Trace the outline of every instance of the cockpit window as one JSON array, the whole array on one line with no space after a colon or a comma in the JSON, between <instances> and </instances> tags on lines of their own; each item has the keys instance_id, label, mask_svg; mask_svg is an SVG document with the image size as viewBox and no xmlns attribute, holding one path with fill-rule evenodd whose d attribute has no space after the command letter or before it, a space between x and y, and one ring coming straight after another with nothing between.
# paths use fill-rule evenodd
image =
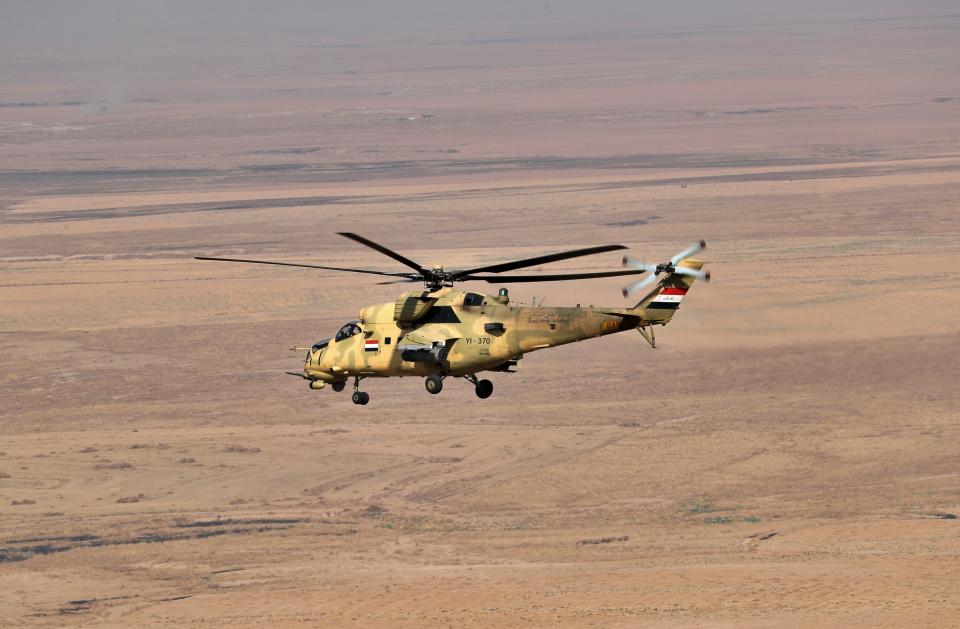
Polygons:
<instances>
[{"instance_id":1,"label":"cockpit window","mask_svg":"<svg viewBox=\"0 0 960 629\"><path fill-rule=\"evenodd\" d=\"M337 333L335 337L335 341L341 341L345 339L361 333L362 331L357 321L351 321L343 326Z\"/></svg>"},{"instance_id":2,"label":"cockpit window","mask_svg":"<svg viewBox=\"0 0 960 629\"><path fill-rule=\"evenodd\" d=\"M311 348L311 353L314 353L327 347L329 343L330 339L324 339L314 344Z\"/></svg>"},{"instance_id":3,"label":"cockpit window","mask_svg":"<svg viewBox=\"0 0 960 629\"><path fill-rule=\"evenodd\" d=\"M466 306L479 306L483 304L483 296L479 294L471 293L467 293L464 298L463 305Z\"/></svg>"}]
</instances>

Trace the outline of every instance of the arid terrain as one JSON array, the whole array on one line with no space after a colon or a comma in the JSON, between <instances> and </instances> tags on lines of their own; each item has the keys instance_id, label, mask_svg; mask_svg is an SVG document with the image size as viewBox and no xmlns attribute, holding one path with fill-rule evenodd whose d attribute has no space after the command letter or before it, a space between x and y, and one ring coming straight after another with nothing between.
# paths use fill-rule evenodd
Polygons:
<instances>
[{"instance_id":1,"label":"arid terrain","mask_svg":"<svg viewBox=\"0 0 960 629\"><path fill-rule=\"evenodd\" d=\"M755 22L733 29L645 29L635 25L586 37L439 38L430 42L224 50L215 55L169 48L126 58L4 54L0 59L0 626L186 627L757 626L960 626L960 15L792 24ZM193 255L245 257L398 270L391 261L334 234L355 231L421 261L455 268L598 244L624 243L636 257L660 262L701 237L714 281L696 284L653 350L633 332L528 355L516 374L493 374L494 397L479 401L468 383L449 381L441 395L429 396L420 379L366 380L369 406L351 405L348 393L312 390L283 371L302 368L302 347L329 335L367 304L392 300L401 289L356 275L195 261ZM515 301L624 305L615 279L510 286ZM550 265L542 270L619 268L619 255L609 254Z\"/></svg>"}]
</instances>

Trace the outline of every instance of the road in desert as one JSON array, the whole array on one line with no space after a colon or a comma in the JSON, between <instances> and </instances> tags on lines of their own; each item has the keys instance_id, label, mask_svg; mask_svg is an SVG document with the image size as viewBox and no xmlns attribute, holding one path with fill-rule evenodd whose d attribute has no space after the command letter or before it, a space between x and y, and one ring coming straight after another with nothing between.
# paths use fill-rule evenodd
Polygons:
<instances>
[{"instance_id":1,"label":"road in desert","mask_svg":"<svg viewBox=\"0 0 960 629\"><path fill-rule=\"evenodd\" d=\"M960 213L960 16L922 16L795 23L754 21L733 29L645 29L635 24L585 37L439 35L427 45L399 42L223 51L217 56L160 48L129 58L119 79L106 57L22 53L0 57L0 624L6 626L201 627L742 626L957 626L960 615ZM391 261L334 234L354 231L425 263L457 268L599 244L623 243L634 257L660 262L702 237L714 281L696 283L654 350L632 332L527 355L518 374L493 374L494 397L479 401L468 382L448 381L441 395L429 396L419 378L364 381L371 404L354 407L347 392L314 391L284 371L302 369L301 347L329 336L367 304L390 301L405 287L332 272L199 262L195 255L257 258L398 271ZM510 286L514 301L627 306L616 279ZM621 257L613 253L544 266L543 272L617 270Z\"/></svg>"}]
</instances>

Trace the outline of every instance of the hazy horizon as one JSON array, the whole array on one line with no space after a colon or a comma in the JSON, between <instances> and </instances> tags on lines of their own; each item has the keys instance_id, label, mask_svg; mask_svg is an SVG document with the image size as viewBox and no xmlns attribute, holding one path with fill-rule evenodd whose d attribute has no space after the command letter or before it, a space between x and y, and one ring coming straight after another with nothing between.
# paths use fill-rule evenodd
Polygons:
<instances>
[{"instance_id":1,"label":"hazy horizon","mask_svg":"<svg viewBox=\"0 0 960 629\"><path fill-rule=\"evenodd\" d=\"M570 1L452 3L435 0L413 0L402 3L370 1L347 5L292 0L274 2L213 0L199 4L177 0L161 3L143 1L97 0L80 4L64 1L31 2L14 0L0 6L0 46L8 52L26 56L65 51L76 53L118 50L130 53L168 48L209 48L241 43L247 48L285 46L477 41L515 37L581 37L603 32L669 29L738 28L760 23L798 24L851 19L892 19L956 13L956 4L943 0L926 0L905 5L891 0L836 3L820 0L802 3L741 0L721 4L712 2L685 2L668 5L659 2L608 0L586 4Z\"/></svg>"}]
</instances>

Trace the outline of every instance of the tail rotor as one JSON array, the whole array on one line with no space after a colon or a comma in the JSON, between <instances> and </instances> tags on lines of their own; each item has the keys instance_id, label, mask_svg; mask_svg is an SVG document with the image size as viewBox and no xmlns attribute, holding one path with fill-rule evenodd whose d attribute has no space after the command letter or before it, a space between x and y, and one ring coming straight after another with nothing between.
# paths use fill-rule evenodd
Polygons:
<instances>
[{"instance_id":1,"label":"tail rotor","mask_svg":"<svg viewBox=\"0 0 960 629\"><path fill-rule=\"evenodd\" d=\"M626 256L623 259L623 266L648 271L651 275L625 286L622 290L624 297L628 297L656 281L657 277L663 273L670 275L683 275L706 281L710 280L710 272L678 265L678 264L703 250L706 246L705 240L697 242L674 256L667 262L656 264L649 263Z\"/></svg>"}]
</instances>

